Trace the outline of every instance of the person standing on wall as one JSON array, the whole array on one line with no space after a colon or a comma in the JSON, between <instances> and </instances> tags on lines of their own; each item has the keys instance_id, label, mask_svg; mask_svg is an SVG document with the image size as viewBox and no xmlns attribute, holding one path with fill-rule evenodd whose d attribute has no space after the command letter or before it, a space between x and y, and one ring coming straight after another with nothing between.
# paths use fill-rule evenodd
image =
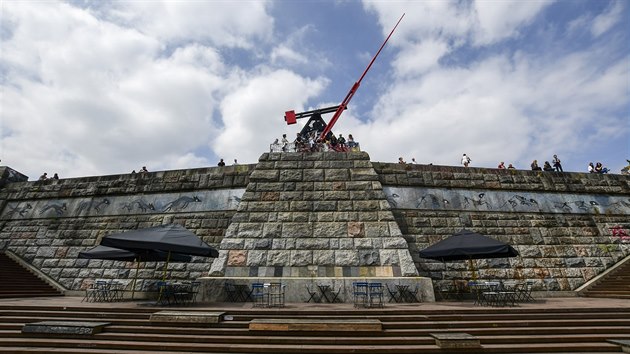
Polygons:
<instances>
[{"instance_id":1,"label":"person standing on wall","mask_svg":"<svg viewBox=\"0 0 630 354\"><path fill-rule=\"evenodd\" d=\"M462 158L461 162L464 167L468 167L471 161L472 161L469 156L468 156L464 153L462 157Z\"/></svg>"},{"instance_id":2,"label":"person standing on wall","mask_svg":"<svg viewBox=\"0 0 630 354\"><path fill-rule=\"evenodd\" d=\"M556 154L554 154L553 157L552 164L553 162L553 166L557 172L563 172L560 159L558 158Z\"/></svg>"}]
</instances>

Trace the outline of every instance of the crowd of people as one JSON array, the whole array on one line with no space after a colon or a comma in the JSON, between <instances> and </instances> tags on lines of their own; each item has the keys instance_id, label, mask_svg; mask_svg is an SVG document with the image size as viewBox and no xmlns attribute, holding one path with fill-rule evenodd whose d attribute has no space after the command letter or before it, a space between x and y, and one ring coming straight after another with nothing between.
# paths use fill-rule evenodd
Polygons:
<instances>
[{"instance_id":1,"label":"crowd of people","mask_svg":"<svg viewBox=\"0 0 630 354\"><path fill-rule=\"evenodd\" d=\"M58 180L59 178L59 177L57 173L54 173L53 177L49 178L46 172L44 172L39 178L40 181L49 180L47 179Z\"/></svg>"},{"instance_id":2,"label":"crowd of people","mask_svg":"<svg viewBox=\"0 0 630 354\"><path fill-rule=\"evenodd\" d=\"M533 160L530 165L531 171L547 171L564 172L561 161L555 153L550 161L545 161L542 167L539 165L538 160ZM590 173L596 173L605 174L610 172L610 169L604 167L602 163L598 162L594 164L592 162L588 164L587 171ZM461 159L461 164L467 168L471 164L472 160L468 154L464 153ZM517 169L510 163L506 168L505 163L502 161L498 164L497 169ZM629 165L620 172L623 174L630 174L630 160L627 160ZM399 157L398 162L400 164L407 164L403 157ZM416 164L415 158L412 158L411 164ZM432 163L428 164L432 166Z\"/></svg>"},{"instance_id":3,"label":"crowd of people","mask_svg":"<svg viewBox=\"0 0 630 354\"><path fill-rule=\"evenodd\" d=\"M279 147L282 152L307 152L330 151L336 151L340 152L351 151L359 146L358 142L355 141L353 135L349 134L347 139L341 134L335 135L330 131L323 140L319 141L319 132L314 130L304 134L298 133L292 143L287 138L286 134L283 134L281 139L276 139L272 144L272 151L274 151L274 147Z\"/></svg>"}]
</instances>

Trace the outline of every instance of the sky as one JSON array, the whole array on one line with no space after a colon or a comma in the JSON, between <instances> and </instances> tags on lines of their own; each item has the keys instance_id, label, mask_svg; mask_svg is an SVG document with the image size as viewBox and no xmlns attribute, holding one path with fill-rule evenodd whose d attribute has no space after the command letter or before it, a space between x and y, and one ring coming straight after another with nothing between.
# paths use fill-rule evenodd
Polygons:
<instances>
[{"instance_id":1,"label":"sky","mask_svg":"<svg viewBox=\"0 0 630 354\"><path fill-rule=\"evenodd\" d=\"M422 164L459 165L463 152L472 158L471 166L495 168L500 161L525 170L535 158L541 164L558 154L565 171L586 171L587 163L600 161L617 174L630 158L630 2L621 0L495 1L470 0L360 1L305 0L257 1L149 0L123 1L24 1L0 0L0 162L36 180L44 172L65 178L129 173L144 166L153 171L215 166L221 157L228 163L254 163L282 133L293 138L307 119L289 126L284 121L284 111L301 112L340 104L403 13L404 17L333 129L335 134L352 135L375 162L396 162L399 157Z\"/></svg>"}]
</instances>

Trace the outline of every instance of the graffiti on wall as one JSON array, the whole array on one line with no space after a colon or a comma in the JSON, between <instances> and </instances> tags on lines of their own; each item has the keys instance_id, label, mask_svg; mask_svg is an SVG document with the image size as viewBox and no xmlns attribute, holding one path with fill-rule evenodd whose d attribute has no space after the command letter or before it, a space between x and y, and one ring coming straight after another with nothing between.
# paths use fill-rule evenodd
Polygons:
<instances>
[{"instance_id":1,"label":"graffiti on wall","mask_svg":"<svg viewBox=\"0 0 630 354\"><path fill-rule=\"evenodd\" d=\"M609 228L611 233L611 237L612 237L614 241L624 243L630 243L630 234L628 230L628 226L625 227L620 225L616 225Z\"/></svg>"},{"instance_id":2,"label":"graffiti on wall","mask_svg":"<svg viewBox=\"0 0 630 354\"><path fill-rule=\"evenodd\" d=\"M21 219L91 216L106 216L161 213L198 212L228 210L236 210L246 189L222 189L197 192L193 194L183 193L169 193L149 195L116 196L85 198L68 198L52 200L34 200L15 202L9 202L4 212L0 215L0 219Z\"/></svg>"},{"instance_id":3,"label":"graffiti on wall","mask_svg":"<svg viewBox=\"0 0 630 354\"><path fill-rule=\"evenodd\" d=\"M574 213L585 214L630 214L630 199L626 196L618 196L560 193L534 192L515 192L495 190L489 191L477 191L461 189L445 189L414 187L395 187L387 186L383 188L388 201L393 208L404 209L439 210L501 211L516 212Z\"/></svg>"}]
</instances>

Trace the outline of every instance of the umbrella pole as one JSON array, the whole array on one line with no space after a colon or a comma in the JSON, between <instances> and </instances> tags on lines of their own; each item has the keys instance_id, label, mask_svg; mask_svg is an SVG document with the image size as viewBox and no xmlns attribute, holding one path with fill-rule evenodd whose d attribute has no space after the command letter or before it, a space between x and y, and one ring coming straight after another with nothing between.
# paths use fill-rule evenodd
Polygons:
<instances>
[{"instance_id":1,"label":"umbrella pole","mask_svg":"<svg viewBox=\"0 0 630 354\"><path fill-rule=\"evenodd\" d=\"M475 266L473 262L473 259L469 259L469 266L472 272L472 280L475 281L477 280L477 276L475 270Z\"/></svg>"},{"instance_id":2,"label":"umbrella pole","mask_svg":"<svg viewBox=\"0 0 630 354\"><path fill-rule=\"evenodd\" d=\"M131 300L134 300L135 290L136 284L139 268L139 261L136 261L137 264L136 269L136 270L133 281L132 288Z\"/></svg>"},{"instance_id":3,"label":"umbrella pole","mask_svg":"<svg viewBox=\"0 0 630 354\"><path fill-rule=\"evenodd\" d=\"M165 264L164 267L163 275L162 279L163 283L166 279L167 269L170 259L171 255L171 251L168 251L167 259Z\"/></svg>"}]
</instances>

